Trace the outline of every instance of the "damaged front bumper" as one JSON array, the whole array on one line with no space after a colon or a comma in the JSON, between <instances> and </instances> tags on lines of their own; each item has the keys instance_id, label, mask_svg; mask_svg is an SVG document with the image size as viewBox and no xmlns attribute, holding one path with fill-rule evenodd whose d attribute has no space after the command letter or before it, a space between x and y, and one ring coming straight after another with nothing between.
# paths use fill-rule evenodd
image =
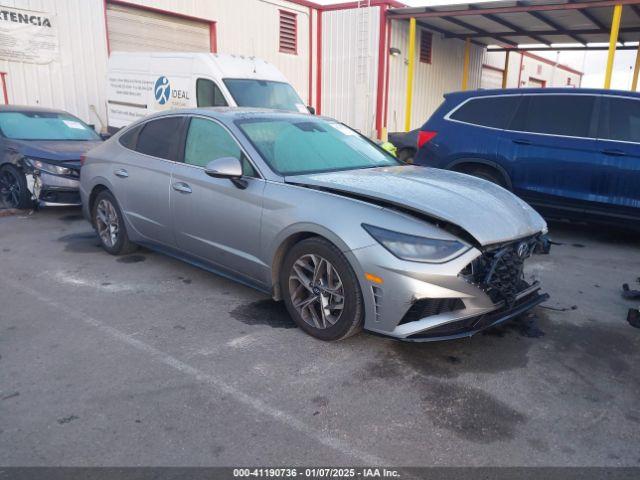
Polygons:
<instances>
[{"instance_id":1,"label":"damaged front bumper","mask_svg":"<svg viewBox=\"0 0 640 480\"><path fill-rule=\"evenodd\" d=\"M77 206L81 205L81 201L79 191L79 173L76 173L72 176L58 175L39 170L35 170L27 174L28 188L32 194L32 198L41 206Z\"/></svg>"},{"instance_id":2,"label":"damaged front bumper","mask_svg":"<svg viewBox=\"0 0 640 480\"><path fill-rule=\"evenodd\" d=\"M480 331L502 323L522 314L548 299L548 295L540 291L541 287L537 281L525 282L523 273L524 261L533 251L546 251L544 236L539 236L520 240L483 251L473 248L457 258L443 264L430 264L403 261L395 257L379 245L374 245L346 253L361 270L358 274L365 303L365 330L401 340L420 342L455 339L474 335ZM366 280L365 271L381 279L381 283L375 284ZM528 252L523 255L524 243Z\"/></svg>"}]
</instances>

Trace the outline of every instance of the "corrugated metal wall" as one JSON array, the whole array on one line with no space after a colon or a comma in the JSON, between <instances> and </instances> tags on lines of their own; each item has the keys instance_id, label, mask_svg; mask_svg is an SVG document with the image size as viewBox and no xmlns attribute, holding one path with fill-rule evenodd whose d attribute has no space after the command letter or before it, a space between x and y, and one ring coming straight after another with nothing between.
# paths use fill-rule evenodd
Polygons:
<instances>
[{"instance_id":1,"label":"corrugated metal wall","mask_svg":"<svg viewBox=\"0 0 640 480\"><path fill-rule=\"evenodd\" d=\"M10 7L41 11L54 15L58 30L59 44L59 56L57 60L45 65L4 61L0 59L0 71L7 72L7 85L9 101L13 104L39 105L67 110L99 128L106 121L105 96L106 68L106 42L102 0L4 0L2 4Z\"/></svg>"},{"instance_id":2,"label":"corrugated metal wall","mask_svg":"<svg viewBox=\"0 0 640 480\"><path fill-rule=\"evenodd\" d=\"M219 52L256 56L274 64L289 80L304 101L308 100L309 63L309 8L281 0L128 0L128 3L143 5L202 18L217 22L217 46ZM278 39L279 29L279 8L297 13L297 35L298 55L279 53Z\"/></svg>"},{"instance_id":3,"label":"corrugated metal wall","mask_svg":"<svg viewBox=\"0 0 640 480\"><path fill-rule=\"evenodd\" d=\"M6 72L9 101L13 104L39 105L67 110L99 128L106 123L106 85L107 51L103 0L4 0L2 5L45 12L55 15L58 26L59 44L59 59L47 65L0 61L0 72ZM308 100L309 70L309 11L306 7L280 0L129 0L130 5L144 5L217 22L217 35L218 51L223 52L257 56L275 64L289 80L304 100ZM278 11L281 7L297 13L298 55L280 54L278 44L279 19Z\"/></svg>"},{"instance_id":4,"label":"corrugated metal wall","mask_svg":"<svg viewBox=\"0 0 640 480\"><path fill-rule=\"evenodd\" d=\"M464 53L464 41L448 39L443 39L441 34L433 31L432 56L432 63L428 64L419 62L420 26L417 26L415 68L413 92L411 129L421 126L442 102L444 93L461 90ZM393 20L391 24L391 47L399 48L401 55L390 57L390 82L387 127L389 132L404 130L408 52L408 21ZM472 44L470 61L468 89L479 89L483 57L486 49Z\"/></svg>"},{"instance_id":5,"label":"corrugated metal wall","mask_svg":"<svg viewBox=\"0 0 640 480\"><path fill-rule=\"evenodd\" d=\"M322 114L336 118L366 135L375 134L375 115L376 111L379 31L379 7L364 7L357 9L327 11L322 14Z\"/></svg>"}]
</instances>

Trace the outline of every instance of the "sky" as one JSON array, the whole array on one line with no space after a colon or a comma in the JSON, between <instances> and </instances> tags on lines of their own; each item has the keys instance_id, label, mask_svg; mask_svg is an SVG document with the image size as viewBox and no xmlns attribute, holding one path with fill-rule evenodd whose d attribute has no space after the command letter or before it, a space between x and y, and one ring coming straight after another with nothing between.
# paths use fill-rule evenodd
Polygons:
<instances>
[{"instance_id":1,"label":"sky","mask_svg":"<svg viewBox=\"0 0 640 480\"><path fill-rule=\"evenodd\" d=\"M559 58L559 62L578 70L584 72L582 86L600 88L604 85L604 70L606 65L607 51L601 51L581 52L560 52L559 56L555 51L544 52L536 51L535 53L553 60ZM612 88L626 89L630 88L636 52L632 51L617 51L615 58ZM481 3L476 0L399 0L409 6L427 6L450 5L464 3ZM316 3L325 4L342 3L347 0L315 0Z\"/></svg>"}]
</instances>

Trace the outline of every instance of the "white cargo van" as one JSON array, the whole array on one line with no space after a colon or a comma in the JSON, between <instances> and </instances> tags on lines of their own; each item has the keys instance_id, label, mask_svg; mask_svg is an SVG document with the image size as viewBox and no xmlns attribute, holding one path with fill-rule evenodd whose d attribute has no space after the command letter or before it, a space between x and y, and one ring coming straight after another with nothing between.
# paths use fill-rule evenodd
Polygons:
<instances>
[{"instance_id":1,"label":"white cargo van","mask_svg":"<svg viewBox=\"0 0 640 480\"><path fill-rule=\"evenodd\" d=\"M241 106L279 109L307 113L312 113L281 72L272 64L256 58L224 54L190 53L113 52L109 58L107 86L108 125L111 133L148 114L167 109L190 107L219 106Z\"/></svg>"}]
</instances>

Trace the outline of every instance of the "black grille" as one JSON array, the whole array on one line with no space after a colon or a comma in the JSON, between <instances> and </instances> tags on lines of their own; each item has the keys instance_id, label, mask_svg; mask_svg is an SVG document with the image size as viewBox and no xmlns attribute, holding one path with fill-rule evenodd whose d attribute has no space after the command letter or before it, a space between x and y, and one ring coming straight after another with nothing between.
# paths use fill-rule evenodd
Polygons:
<instances>
[{"instance_id":1,"label":"black grille","mask_svg":"<svg viewBox=\"0 0 640 480\"><path fill-rule=\"evenodd\" d=\"M475 260L462 272L469 280L483 288L494 302L504 301L509 306L513 305L518 294L529 286L525 281L523 273L524 261L531 253L537 244L537 240L533 239L513 243L496 250L486 252L480 257Z\"/></svg>"},{"instance_id":2,"label":"black grille","mask_svg":"<svg viewBox=\"0 0 640 480\"><path fill-rule=\"evenodd\" d=\"M439 298L437 299L422 299L415 302L405 315L399 324L404 324L419 320L423 318L465 308L463 302L458 298Z\"/></svg>"}]
</instances>

